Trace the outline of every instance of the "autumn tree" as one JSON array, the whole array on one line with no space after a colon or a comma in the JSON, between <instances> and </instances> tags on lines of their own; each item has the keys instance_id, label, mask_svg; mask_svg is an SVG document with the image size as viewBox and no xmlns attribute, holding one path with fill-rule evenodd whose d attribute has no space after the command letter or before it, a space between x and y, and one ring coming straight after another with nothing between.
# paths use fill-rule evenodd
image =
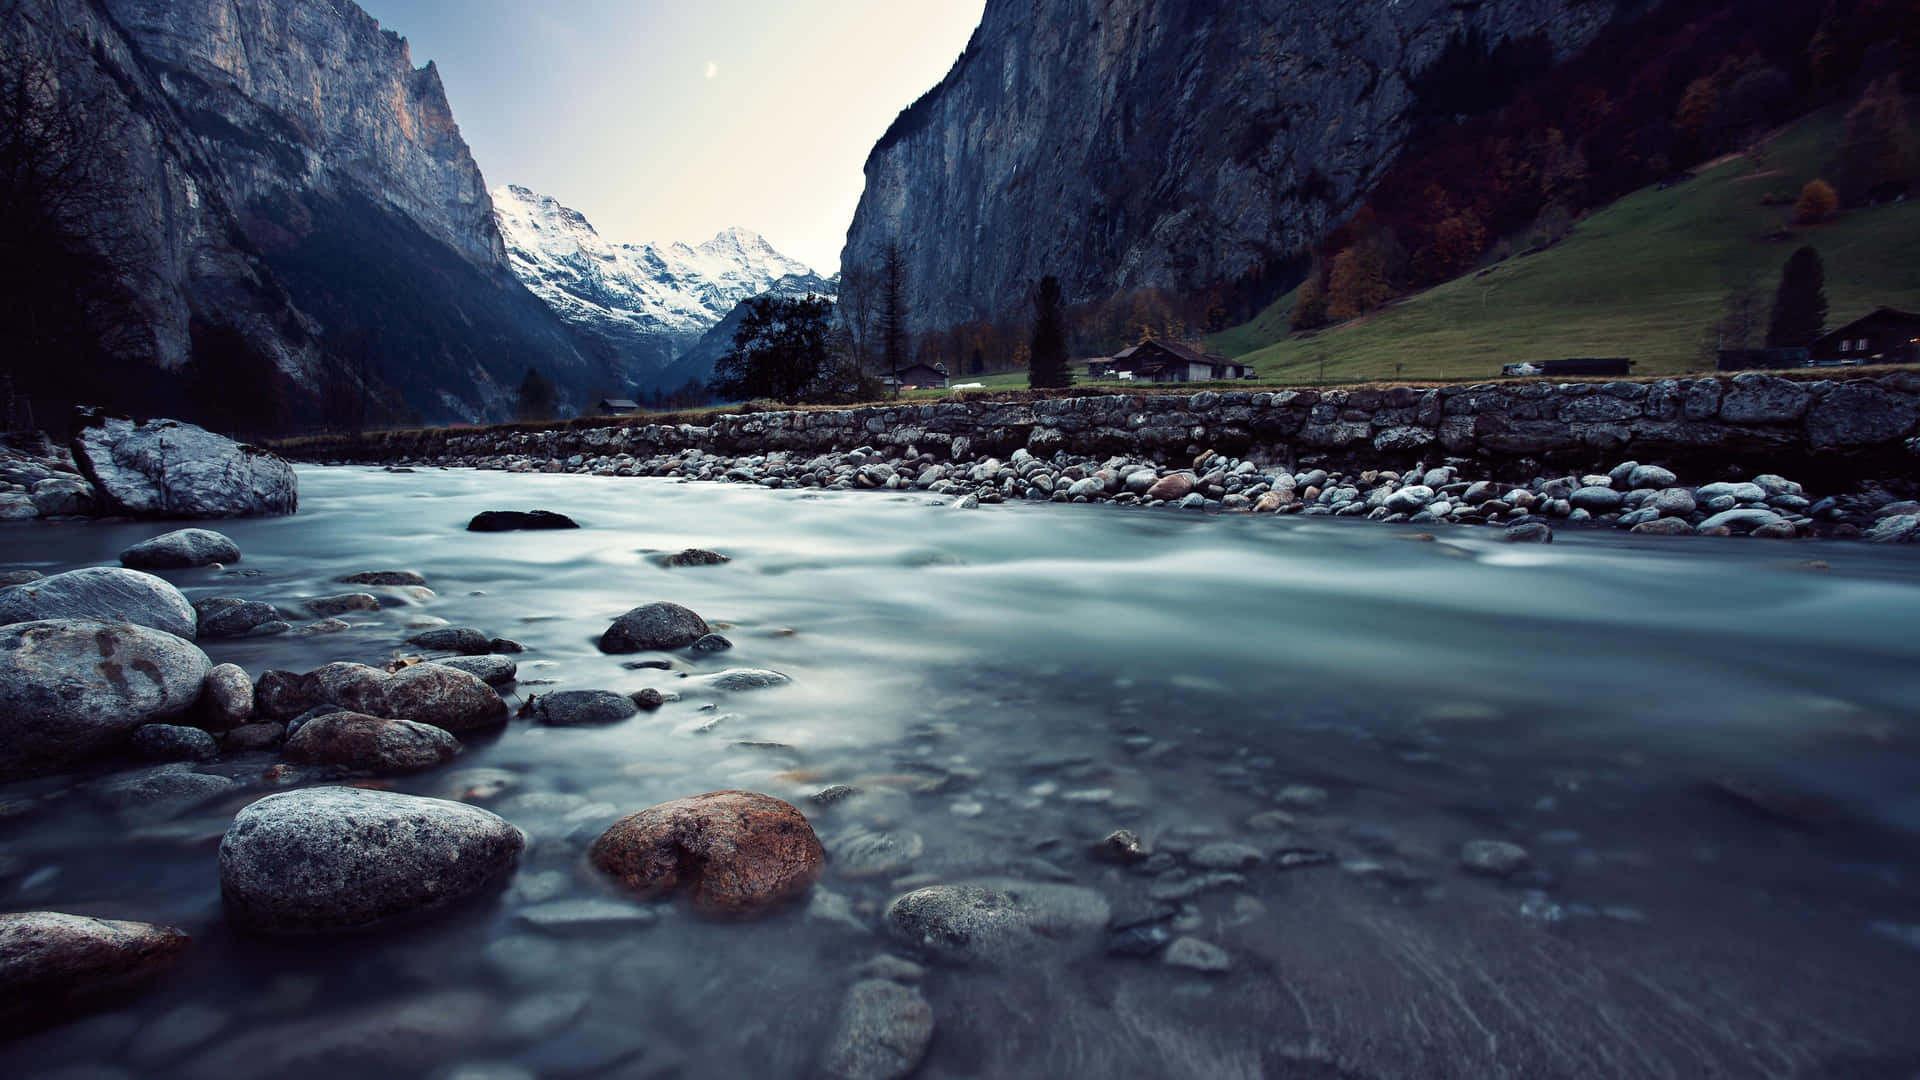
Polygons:
<instances>
[{"instance_id":1,"label":"autumn tree","mask_svg":"<svg viewBox=\"0 0 1920 1080\"><path fill-rule=\"evenodd\" d=\"M1328 321L1328 304L1324 270L1317 257L1297 290L1291 325L1294 330L1308 330L1326 325Z\"/></svg>"},{"instance_id":2,"label":"autumn tree","mask_svg":"<svg viewBox=\"0 0 1920 1080\"><path fill-rule=\"evenodd\" d=\"M1809 346L1823 334L1828 305L1824 292L1824 267L1818 252L1812 246L1803 246L1792 253L1784 267L1770 314L1765 344L1770 348Z\"/></svg>"},{"instance_id":3,"label":"autumn tree","mask_svg":"<svg viewBox=\"0 0 1920 1080\"><path fill-rule=\"evenodd\" d=\"M1845 206L1858 206L1868 201L1876 187L1910 180L1916 171L1916 154L1913 133L1907 118L1898 74L1890 74L1871 83L1847 114L1841 147L1828 171Z\"/></svg>"},{"instance_id":4,"label":"autumn tree","mask_svg":"<svg viewBox=\"0 0 1920 1080\"><path fill-rule=\"evenodd\" d=\"M1064 320L1064 303L1062 289L1057 278L1048 275L1039 282L1032 295L1034 314L1030 349L1029 386L1033 388L1064 388L1071 385Z\"/></svg>"},{"instance_id":5,"label":"autumn tree","mask_svg":"<svg viewBox=\"0 0 1920 1080\"><path fill-rule=\"evenodd\" d=\"M1389 257L1385 244L1375 239L1369 239L1343 250L1335 259L1329 276L1327 313L1330 319L1337 321L1352 319L1378 308L1397 295L1389 277Z\"/></svg>"},{"instance_id":6,"label":"autumn tree","mask_svg":"<svg viewBox=\"0 0 1920 1080\"><path fill-rule=\"evenodd\" d=\"M1838 207L1838 196L1833 187L1822 179L1814 179L1805 185L1795 205L1794 222L1803 225L1821 223L1833 217Z\"/></svg>"}]
</instances>

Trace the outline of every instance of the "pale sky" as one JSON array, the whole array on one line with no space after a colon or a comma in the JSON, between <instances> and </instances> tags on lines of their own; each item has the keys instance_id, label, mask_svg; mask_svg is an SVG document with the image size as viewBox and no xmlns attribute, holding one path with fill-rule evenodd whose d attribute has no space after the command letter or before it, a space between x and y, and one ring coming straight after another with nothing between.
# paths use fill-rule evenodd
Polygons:
<instances>
[{"instance_id":1,"label":"pale sky","mask_svg":"<svg viewBox=\"0 0 1920 1080\"><path fill-rule=\"evenodd\" d=\"M520 183L577 209L611 242L700 242L733 225L758 231L782 252L832 275L863 185L864 158L895 116L945 75L981 18L982 0L550 0L358 0L383 26L409 39L415 65L437 60L455 116L490 187Z\"/></svg>"}]
</instances>

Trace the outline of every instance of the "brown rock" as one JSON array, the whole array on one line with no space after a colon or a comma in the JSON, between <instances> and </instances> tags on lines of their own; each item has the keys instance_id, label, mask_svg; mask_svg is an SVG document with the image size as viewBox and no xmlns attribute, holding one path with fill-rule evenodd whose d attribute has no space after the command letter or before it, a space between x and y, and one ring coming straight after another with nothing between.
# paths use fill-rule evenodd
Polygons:
<instances>
[{"instance_id":1,"label":"brown rock","mask_svg":"<svg viewBox=\"0 0 1920 1080\"><path fill-rule=\"evenodd\" d=\"M371 716L353 712L335 712L307 720L285 744L285 758L298 763L330 765L357 771L387 773L418 771L447 763L461 752L460 743L444 729L424 723Z\"/></svg>"},{"instance_id":2,"label":"brown rock","mask_svg":"<svg viewBox=\"0 0 1920 1080\"><path fill-rule=\"evenodd\" d=\"M711 914L750 917L804 894L819 876L824 864L824 849L804 816L793 805L764 794L735 790L709 793L662 804L620 820L605 832L591 848L592 864L627 887L647 897L661 896L681 886L687 887L696 908Z\"/></svg>"},{"instance_id":3,"label":"brown rock","mask_svg":"<svg viewBox=\"0 0 1920 1080\"><path fill-rule=\"evenodd\" d=\"M496 691L475 675L438 664L416 664L391 675L366 665L334 662L304 675L281 671L267 671L254 688L256 712L269 719L287 721L316 706L329 705L371 716L411 720L458 733L496 727L507 719L507 707Z\"/></svg>"},{"instance_id":4,"label":"brown rock","mask_svg":"<svg viewBox=\"0 0 1920 1080\"><path fill-rule=\"evenodd\" d=\"M224 736L224 748L234 752L270 749L279 745L284 737L285 724L268 721L240 725L226 732Z\"/></svg>"},{"instance_id":5,"label":"brown rock","mask_svg":"<svg viewBox=\"0 0 1920 1080\"><path fill-rule=\"evenodd\" d=\"M117 999L171 969L191 941L185 933L172 928L135 922L106 920L54 912L0 913L0 1032L13 1033L72 1018L76 1011Z\"/></svg>"},{"instance_id":6,"label":"brown rock","mask_svg":"<svg viewBox=\"0 0 1920 1080\"><path fill-rule=\"evenodd\" d=\"M1145 494L1147 498L1171 501L1181 499L1193 491L1196 481L1195 475L1188 472L1180 472L1163 477L1150 486Z\"/></svg>"}]
</instances>

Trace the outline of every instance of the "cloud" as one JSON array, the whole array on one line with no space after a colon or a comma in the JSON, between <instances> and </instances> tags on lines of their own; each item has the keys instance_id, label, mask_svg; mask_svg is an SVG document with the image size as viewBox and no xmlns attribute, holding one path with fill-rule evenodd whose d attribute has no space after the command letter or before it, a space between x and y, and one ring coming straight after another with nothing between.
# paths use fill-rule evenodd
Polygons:
<instances>
[{"instance_id":1,"label":"cloud","mask_svg":"<svg viewBox=\"0 0 1920 1080\"><path fill-rule=\"evenodd\" d=\"M705 77L710 80L716 78L719 72L719 68L717 62L711 60L707 62L705 70Z\"/></svg>"}]
</instances>

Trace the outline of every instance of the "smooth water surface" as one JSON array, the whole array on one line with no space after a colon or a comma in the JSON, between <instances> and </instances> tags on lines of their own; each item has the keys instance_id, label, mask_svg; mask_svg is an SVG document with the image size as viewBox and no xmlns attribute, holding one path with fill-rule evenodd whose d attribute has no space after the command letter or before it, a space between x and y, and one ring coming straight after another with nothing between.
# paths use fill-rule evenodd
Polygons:
<instances>
[{"instance_id":1,"label":"smooth water surface","mask_svg":"<svg viewBox=\"0 0 1920 1080\"><path fill-rule=\"evenodd\" d=\"M1170 914L1172 930L1225 948L1232 970L1207 974L1107 952L1103 935L1064 938L1008 967L930 967L921 985L937 1021L923 1076L1484 1077L1912 1077L1920 1073L1920 704L1920 552L1842 544L1645 538L1567 531L1551 546L1505 546L1493 530L1444 529L1435 542L1372 523L1026 504L957 511L924 494L822 493L580 476L306 468L297 517L219 524L246 553L238 567L169 574L193 598L233 594L293 609L359 569L418 569L437 595L404 597L341 634L202 644L253 673L406 656L409 627L438 618L526 644L512 705L552 688L663 689L683 698L605 730L543 729L517 719L445 769L381 783L484 804L530 834L529 850L506 893L454 915L373 936L291 944L233 936L220 916L216 843L275 755L234 756L204 767L249 781L247 796L187 811L109 805L72 777L5 788L0 904L171 923L197 938L189 970L127 1008L31 1038L12 1050L19 1076L96 1063L139 1076L808 1076L856 968L883 952L925 960L888 936L879 913L905 888L981 878L1074 882L1102 893L1120 919ZM611 821L658 802L720 788L760 789L802 806L829 849L829 867L810 904L749 925L706 921L674 902L650 906L654 919L561 934L520 914L560 898L616 898L584 864L584 850ZM730 653L668 656L673 670L630 670L592 644L615 615L650 600L679 601L725 627ZM104 562L164 525L0 528L0 560L49 572ZM1252 844L1269 860L1163 907L1149 893L1205 876L1186 856L1218 840ZM573 515L580 531L470 535L462 527L479 510L537 508ZM1507 880L1464 872L1460 845L1479 838L1522 844L1533 864ZM746 694L697 693L683 677L735 666L778 669L794 685ZM1093 860L1088 847L1118 826L1136 830L1161 857L1128 868ZM732 555L725 566L667 569L647 556L691 546ZM1335 862L1281 870L1274 852L1329 852ZM826 809L805 796L842 782L864 794Z\"/></svg>"}]
</instances>

